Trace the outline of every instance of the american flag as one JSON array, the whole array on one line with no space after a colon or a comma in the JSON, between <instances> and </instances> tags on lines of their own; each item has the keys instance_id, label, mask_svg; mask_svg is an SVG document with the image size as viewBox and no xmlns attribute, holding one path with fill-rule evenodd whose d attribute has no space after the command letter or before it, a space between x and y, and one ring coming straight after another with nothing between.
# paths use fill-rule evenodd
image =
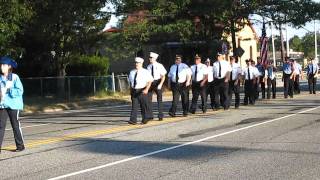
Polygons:
<instances>
[{"instance_id":1,"label":"american flag","mask_svg":"<svg viewBox=\"0 0 320 180\"><path fill-rule=\"evenodd\" d=\"M260 50L261 64L265 64L263 65L267 64L268 47L268 39L266 35L266 31L265 24L263 21L262 37L261 35L260 42Z\"/></svg>"}]
</instances>

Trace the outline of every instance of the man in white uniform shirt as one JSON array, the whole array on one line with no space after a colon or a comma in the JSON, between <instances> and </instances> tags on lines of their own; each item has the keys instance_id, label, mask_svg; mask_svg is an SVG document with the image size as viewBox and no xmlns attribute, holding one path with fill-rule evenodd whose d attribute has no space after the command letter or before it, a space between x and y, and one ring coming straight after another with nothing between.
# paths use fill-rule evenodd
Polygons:
<instances>
[{"instance_id":1,"label":"man in white uniform shirt","mask_svg":"<svg viewBox=\"0 0 320 180\"><path fill-rule=\"evenodd\" d=\"M150 52L150 58L149 56L150 63L147 68L151 74L153 78L153 81L151 86L149 90L149 97L150 107L152 110L152 100L153 92L155 92L157 96L158 110L158 117L160 121L163 120L164 116L163 113L162 94L162 90L163 84L165 80L165 76L167 72L163 65L162 64L157 62L157 59L159 55L153 52Z\"/></svg>"},{"instance_id":2,"label":"man in white uniform shirt","mask_svg":"<svg viewBox=\"0 0 320 180\"><path fill-rule=\"evenodd\" d=\"M215 109L213 110L218 110L220 103L219 96L221 99L220 92L220 91L223 92L224 100L223 104L222 104L225 110L229 109L230 104L229 99L228 91L229 85L229 81L231 69L230 63L225 60L224 57L225 55L221 53L218 53L217 60L213 65L214 82L215 102Z\"/></svg>"},{"instance_id":3,"label":"man in white uniform shirt","mask_svg":"<svg viewBox=\"0 0 320 180\"><path fill-rule=\"evenodd\" d=\"M255 104L255 84L254 84L256 80L255 80L258 76L256 68L252 65L253 60L246 60L247 67L242 70L242 74L244 81L244 88L245 92L244 101L244 105L248 105L248 102L253 105Z\"/></svg>"},{"instance_id":4,"label":"man in white uniform shirt","mask_svg":"<svg viewBox=\"0 0 320 180\"><path fill-rule=\"evenodd\" d=\"M230 73L229 90L229 99L231 103L232 97L233 92L235 95L235 108L238 109L240 104L240 82L241 72L241 68L239 64L235 62L235 58L234 56L230 56L230 63L232 70Z\"/></svg>"},{"instance_id":5,"label":"man in white uniform shirt","mask_svg":"<svg viewBox=\"0 0 320 180\"><path fill-rule=\"evenodd\" d=\"M214 95L214 85L213 70L213 66L211 66L211 62L209 58L205 61L208 71L208 79L206 95L206 99L208 99L208 95L210 95L211 104L210 104L212 109L214 109L215 108L214 103L215 100Z\"/></svg>"},{"instance_id":6,"label":"man in white uniform shirt","mask_svg":"<svg viewBox=\"0 0 320 180\"><path fill-rule=\"evenodd\" d=\"M203 113L206 113L207 109L206 102L206 88L208 77L208 70L206 65L201 63L201 57L198 55L196 55L195 58L195 64L191 66L192 76L192 102L190 108L190 113L195 114L195 112L197 107L197 103L200 93L202 105L201 103L201 105Z\"/></svg>"},{"instance_id":7,"label":"man in white uniform shirt","mask_svg":"<svg viewBox=\"0 0 320 180\"><path fill-rule=\"evenodd\" d=\"M140 57L136 57L135 60L135 69L131 70L129 75L129 79L131 88L131 92L132 108L130 118L131 119L127 122L130 124L137 124L137 114L139 106L140 103L140 105L142 117L142 124L146 124L147 122L153 118L153 115L149 105L148 92L152 82L153 82L153 79L150 72L146 69L143 68L143 64L144 60Z\"/></svg>"},{"instance_id":8,"label":"man in white uniform shirt","mask_svg":"<svg viewBox=\"0 0 320 180\"><path fill-rule=\"evenodd\" d=\"M293 81L294 91L296 94L300 94L300 78L302 79L303 74L302 70L302 66L295 60L293 60L294 71L295 73Z\"/></svg>"},{"instance_id":9,"label":"man in white uniform shirt","mask_svg":"<svg viewBox=\"0 0 320 180\"><path fill-rule=\"evenodd\" d=\"M269 60L271 61L268 61L268 64L265 71L265 75L267 80L267 99L270 99L271 97L271 89L272 91L272 98L275 99L276 97L276 78L275 74L276 70L275 66L273 65L273 61Z\"/></svg>"},{"instance_id":10,"label":"man in white uniform shirt","mask_svg":"<svg viewBox=\"0 0 320 180\"><path fill-rule=\"evenodd\" d=\"M183 116L187 116L188 115L189 107L189 89L191 78L191 74L192 74L191 70L188 65L182 63L182 57L179 55L177 55L175 60L175 64L170 67L170 70L168 74L168 87L172 89L173 98L172 105L169 111L169 114L172 118L176 116L177 104L179 100L179 96L181 96L182 105L183 111Z\"/></svg>"}]
</instances>

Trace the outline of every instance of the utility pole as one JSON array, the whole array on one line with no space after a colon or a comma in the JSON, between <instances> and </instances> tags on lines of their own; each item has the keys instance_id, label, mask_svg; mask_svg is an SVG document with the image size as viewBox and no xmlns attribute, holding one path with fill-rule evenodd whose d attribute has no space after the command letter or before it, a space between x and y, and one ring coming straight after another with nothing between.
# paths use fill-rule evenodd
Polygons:
<instances>
[{"instance_id":1,"label":"utility pole","mask_svg":"<svg viewBox=\"0 0 320 180\"><path fill-rule=\"evenodd\" d=\"M286 56L289 57L290 57L290 50L289 43L288 34L288 30L287 23L285 24L286 36Z\"/></svg>"},{"instance_id":2,"label":"utility pole","mask_svg":"<svg viewBox=\"0 0 320 180\"><path fill-rule=\"evenodd\" d=\"M282 29L282 25L280 22L279 26L280 34L281 48L281 58L284 63L284 49L283 38Z\"/></svg>"},{"instance_id":3,"label":"utility pole","mask_svg":"<svg viewBox=\"0 0 320 180\"><path fill-rule=\"evenodd\" d=\"M315 45L315 59L317 60L318 55L317 52L317 31L316 24L316 20L314 20L314 31Z\"/></svg>"},{"instance_id":4,"label":"utility pole","mask_svg":"<svg viewBox=\"0 0 320 180\"><path fill-rule=\"evenodd\" d=\"M276 65L276 55L275 52L276 54L275 49L274 39L273 30L273 24L274 23L270 22L271 33L272 43L273 58L273 63L275 67Z\"/></svg>"}]
</instances>

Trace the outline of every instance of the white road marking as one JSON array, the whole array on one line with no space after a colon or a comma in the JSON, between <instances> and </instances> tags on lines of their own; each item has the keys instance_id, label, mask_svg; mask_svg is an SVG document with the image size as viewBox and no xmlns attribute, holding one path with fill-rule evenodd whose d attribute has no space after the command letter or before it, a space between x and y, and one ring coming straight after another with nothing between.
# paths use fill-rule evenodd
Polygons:
<instances>
[{"instance_id":1,"label":"white road marking","mask_svg":"<svg viewBox=\"0 0 320 180\"><path fill-rule=\"evenodd\" d=\"M29 128L34 127L36 127L49 125L51 124L37 124L39 125L34 125L21 127L21 129ZM7 128L9 129L5 129L6 131L11 130L13 129L11 128Z\"/></svg>"},{"instance_id":2,"label":"white road marking","mask_svg":"<svg viewBox=\"0 0 320 180\"><path fill-rule=\"evenodd\" d=\"M117 161L99 166L94 167L71 173L48 179L50 180L57 180L62 179L73 176L89 172L108 167L134 160L139 159L156 154L172 150L186 146L201 142L219 137L226 135L253 128L259 126L271 123L277 121L304 113L318 109L320 106L313 108L296 113L277 118L260 123L244 127L219 134L211 136L205 138L190 142L179 145L173 146L168 148L162 149L148 153Z\"/></svg>"}]
</instances>

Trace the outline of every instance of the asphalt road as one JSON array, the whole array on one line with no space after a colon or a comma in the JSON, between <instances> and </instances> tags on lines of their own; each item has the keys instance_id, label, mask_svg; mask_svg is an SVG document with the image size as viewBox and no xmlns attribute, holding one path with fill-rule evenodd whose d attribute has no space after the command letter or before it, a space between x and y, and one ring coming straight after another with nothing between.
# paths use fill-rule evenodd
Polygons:
<instances>
[{"instance_id":1,"label":"asphalt road","mask_svg":"<svg viewBox=\"0 0 320 180\"><path fill-rule=\"evenodd\" d=\"M305 92L291 99L283 99L281 92L276 100L261 100L254 106L241 106L239 110L231 109L227 111L209 112L205 114L200 113L187 117L167 118L161 122L155 120L146 125L129 126L126 122L129 118L130 106L126 105L107 107L96 107L89 109L44 114L33 116L23 116L21 120L27 149L19 153L9 151L15 148L11 129L8 123L3 150L0 156L0 179L135 179L260 179L320 179L320 94L312 95ZM166 102L164 107L169 108L171 102Z\"/></svg>"}]
</instances>

